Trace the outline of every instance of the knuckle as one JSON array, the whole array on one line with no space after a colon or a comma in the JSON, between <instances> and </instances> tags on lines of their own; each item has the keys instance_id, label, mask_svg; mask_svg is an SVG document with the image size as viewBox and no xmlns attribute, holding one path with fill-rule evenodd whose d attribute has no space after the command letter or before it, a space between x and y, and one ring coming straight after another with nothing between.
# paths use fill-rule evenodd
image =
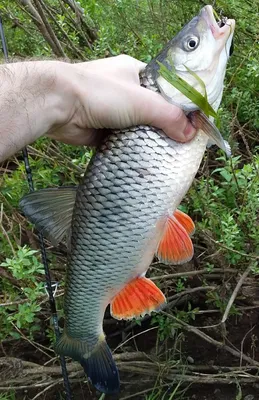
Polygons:
<instances>
[{"instance_id":1,"label":"knuckle","mask_svg":"<svg viewBox=\"0 0 259 400\"><path fill-rule=\"evenodd\" d=\"M178 107L175 106L173 110L172 109L172 114L171 116L175 123L180 124L180 123L184 125L184 114L182 110Z\"/></svg>"},{"instance_id":2,"label":"knuckle","mask_svg":"<svg viewBox=\"0 0 259 400\"><path fill-rule=\"evenodd\" d=\"M122 55L118 55L116 58L121 61L124 62L133 62L134 58L130 56L125 54L120 54Z\"/></svg>"}]
</instances>

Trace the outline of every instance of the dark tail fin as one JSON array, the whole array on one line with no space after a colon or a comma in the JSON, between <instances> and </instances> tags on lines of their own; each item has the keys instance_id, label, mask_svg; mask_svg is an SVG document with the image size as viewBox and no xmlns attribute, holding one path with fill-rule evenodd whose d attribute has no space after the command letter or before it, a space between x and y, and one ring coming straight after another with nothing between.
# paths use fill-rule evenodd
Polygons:
<instances>
[{"instance_id":1,"label":"dark tail fin","mask_svg":"<svg viewBox=\"0 0 259 400\"><path fill-rule=\"evenodd\" d=\"M101 392L109 394L116 393L119 391L119 376L117 368L112 356L112 354L105 340L98 344L89 358L85 359L81 359L80 362L84 369L86 374L90 379L93 385Z\"/></svg>"},{"instance_id":2,"label":"dark tail fin","mask_svg":"<svg viewBox=\"0 0 259 400\"><path fill-rule=\"evenodd\" d=\"M86 342L75 339L75 340L63 333L63 334L56 344L56 349L57 353L70 357L80 362L85 372L98 391L108 394L118 393L120 384L118 371L110 350L106 342L104 337L101 337L97 344L94 348L92 352L89 352L89 348Z\"/></svg>"}]
</instances>

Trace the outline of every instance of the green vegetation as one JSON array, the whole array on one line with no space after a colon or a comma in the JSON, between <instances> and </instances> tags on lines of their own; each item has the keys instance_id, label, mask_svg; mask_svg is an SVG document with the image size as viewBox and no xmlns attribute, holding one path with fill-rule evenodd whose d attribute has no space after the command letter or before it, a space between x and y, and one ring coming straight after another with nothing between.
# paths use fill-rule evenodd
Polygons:
<instances>
[{"instance_id":1,"label":"green vegetation","mask_svg":"<svg viewBox=\"0 0 259 400\"><path fill-rule=\"evenodd\" d=\"M22 288L20 285L17 287L7 281L5 289L8 290L9 296L8 301L5 306L0 308L1 321L3 321L1 327L0 338L3 340L9 335L16 338L20 338L20 335L14 327L20 330L27 330L30 334L32 336L34 332L40 328L37 324L37 313L40 313L41 308L37 301L44 296L44 286L43 282L37 282L37 274L44 274L43 266L34 255L39 252L34 250L30 250L25 245L22 249L18 247L14 257L10 258L6 258L6 262L1 262L1 267L4 267L7 273L10 273L17 283L22 282Z\"/></svg>"},{"instance_id":2,"label":"green vegetation","mask_svg":"<svg viewBox=\"0 0 259 400\"><path fill-rule=\"evenodd\" d=\"M156 350L148 348L151 363L146 366L147 358L130 363L140 375L126 387L132 393L137 381L142 398L148 400L189 398L186 391L185 374L193 385L201 382L200 371L211 379L211 370L199 370L199 364L207 364L212 358L216 359L213 374L221 373L218 382L238 382L236 398L241 398L246 376L237 370L241 359L248 367L256 356L256 344L259 333L252 322L243 327L243 322L258 305L258 291L255 284L258 278L259 230L258 208L259 200L259 62L258 27L259 3L248 0L216 0L216 11L237 19L233 55L227 71L226 82L222 105L219 111L222 135L231 143L233 157L227 160L222 151L214 148L208 150L193 185L181 207L195 221L196 231L193 237L195 248L195 260L186 265L165 267L155 262L149 271L169 299L171 307L163 314L154 314L148 324L134 321L132 329L124 330L119 347L126 352L140 349L137 339L142 336L149 342L151 335L155 335ZM182 0L180 8L178 0L82 0L76 3L60 0L28 1L38 14L42 9L57 40L50 41L44 33L43 26L35 24L30 6L25 9L19 0L1 0L0 12L3 16L10 58L45 57L67 57L74 60L92 59L125 53L147 62L160 51L163 46L206 2L200 1ZM24 343L36 346L37 360L18 351L17 357L26 361L55 366L51 348L54 338L44 285L45 281L39 254L36 234L20 213L18 207L19 200L28 190L22 158L20 154L1 165L0 252L0 339L2 343L2 356L16 357L12 346L22 347ZM92 150L52 142L44 137L28 149L36 189L51 186L77 183L92 155ZM196 355L198 363L189 367L190 341L204 340L205 354L209 338L242 352L242 356L234 356L226 346L222 349L233 358L219 360L215 354L208 358ZM46 242L53 280L64 283L66 255L65 245L53 248ZM63 289L59 289L56 297L60 317L62 313ZM16 400L15 392L0 394L0 400ZM144 394L139 381L140 376L152 390ZM145 369L152 368L156 368L158 378L145 375ZM239 323L243 333L239 336L233 326ZM215 328L191 331L198 326L211 326ZM217 367L217 362L226 368L226 376ZM241 286L232 300L236 285L241 279ZM220 323L228 306L227 322ZM75 373L72 378L75 390L78 377ZM41 380L36 374L31 386ZM117 331L123 331L126 325L120 324ZM29 390L26 400L34 399ZM252 371L248 369L247 376L253 377ZM49 395L46 399L54 397L50 388ZM141 362L144 366L141 374ZM237 367L233 373L232 366Z\"/></svg>"}]
</instances>

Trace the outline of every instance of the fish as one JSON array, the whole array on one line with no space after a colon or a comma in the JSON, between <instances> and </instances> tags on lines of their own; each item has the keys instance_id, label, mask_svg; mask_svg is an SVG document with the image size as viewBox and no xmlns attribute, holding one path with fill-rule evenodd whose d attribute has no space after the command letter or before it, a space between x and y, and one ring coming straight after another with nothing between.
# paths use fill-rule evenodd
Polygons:
<instances>
[{"instance_id":1,"label":"fish","mask_svg":"<svg viewBox=\"0 0 259 400\"><path fill-rule=\"evenodd\" d=\"M112 317L118 319L139 318L154 311L158 312L166 305L164 293L145 275L155 255L164 264L179 264L189 261L193 256L193 246L191 238L195 228L192 219L178 208L191 185L203 157L209 137L227 151L226 144L212 123L197 108L193 103L160 75L158 61L169 68L174 67L177 74L202 93L203 89L192 71L202 79L206 86L208 101L216 111L219 106L222 96L224 78L235 26L235 20L227 19L217 24L211 6L205 6L165 47L146 67L140 76L141 84L150 90L156 91L172 103L181 107L197 123L198 133L189 143L179 143L168 137L163 131L151 126L137 126L111 132L100 146L88 164L84 177L77 188L65 187L44 189L25 196L20 203L21 210L54 245L68 236L69 246L64 304L65 324L62 335L57 341L55 348L57 353L71 358L81 363L87 376L98 391L105 393L118 393L120 384L119 373L103 331L104 312L109 304Z\"/></svg>"}]
</instances>

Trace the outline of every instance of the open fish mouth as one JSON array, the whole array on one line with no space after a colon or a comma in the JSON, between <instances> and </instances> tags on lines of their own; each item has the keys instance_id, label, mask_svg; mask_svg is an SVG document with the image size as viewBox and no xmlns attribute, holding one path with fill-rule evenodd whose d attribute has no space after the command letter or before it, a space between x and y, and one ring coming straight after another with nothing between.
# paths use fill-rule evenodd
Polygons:
<instances>
[{"instance_id":1,"label":"open fish mouth","mask_svg":"<svg viewBox=\"0 0 259 400\"><path fill-rule=\"evenodd\" d=\"M212 33L215 39L224 39L226 42L231 33L233 33L235 25L235 20L233 19L228 19L227 17L223 17L217 22L214 15L213 8L211 5L206 5L202 10L203 16L211 30Z\"/></svg>"}]
</instances>

